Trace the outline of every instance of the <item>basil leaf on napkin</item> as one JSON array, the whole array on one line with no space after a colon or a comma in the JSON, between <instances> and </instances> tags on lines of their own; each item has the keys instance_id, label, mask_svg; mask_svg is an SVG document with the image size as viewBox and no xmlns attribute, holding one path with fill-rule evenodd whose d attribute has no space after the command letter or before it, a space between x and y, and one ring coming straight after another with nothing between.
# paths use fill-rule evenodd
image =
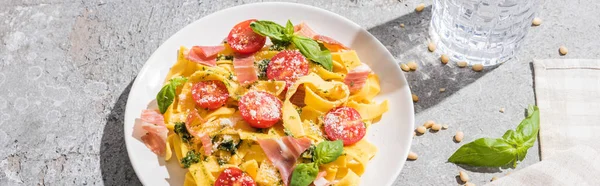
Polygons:
<instances>
[{"instance_id":1,"label":"basil leaf on napkin","mask_svg":"<svg viewBox=\"0 0 600 186\"><path fill-rule=\"evenodd\" d=\"M529 148L532 147L537 139L537 135L539 130L539 109L535 106L530 106L528 110L528 116L517 126L516 130L509 130L500 138L481 138L461 146L448 160L449 162L474 166L497 167L508 166L511 162L513 167L516 167L518 161L522 161L525 157Z\"/></svg>"},{"instance_id":2,"label":"basil leaf on napkin","mask_svg":"<svg viewBox=\"0 0 600 186\"><path fill-rule=\"evenodd\" d=\"M317 164L313 163L301 163L296 166L293 171L290 184L292 186L307 186L309 185L315 180L319 170Z\"/></svg>"},{"instance_id":3,"label":"basil leaf on napkin","mask_svg":"<svg viewBox=\"0 0 600 186\"><path fill-rule=\"evenodd\" d=\"M156 97L157 103L160 111L163 115L172 103L175 97L177 87L181 85L186 81L187 81L187 78L182 77L179 77L169 80L169 83L164 86L163 87L159 92Z\"/></svg>"}]
</instances>

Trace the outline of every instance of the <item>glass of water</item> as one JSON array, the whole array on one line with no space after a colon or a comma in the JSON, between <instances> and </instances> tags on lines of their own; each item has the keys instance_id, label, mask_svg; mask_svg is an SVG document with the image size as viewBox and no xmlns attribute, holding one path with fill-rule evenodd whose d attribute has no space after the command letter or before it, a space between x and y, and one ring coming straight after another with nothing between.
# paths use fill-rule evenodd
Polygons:
<instances>
[{"instance_id":1,"label":"glass of water","mask_svg":"<svg viewBox=\"0 0 600 186\"><path fill-rule=\"evenodd\" d=\"M531 22L535 13L536 0L434 0L432 12L432 17L429 31L432 41L436 44L439 51L447 55L454 61L466 61L469 65L477 64L481 64L485 66L495 65L510 60L514 57L528 30L531 26Z\"/></svg>"}]
</instances>

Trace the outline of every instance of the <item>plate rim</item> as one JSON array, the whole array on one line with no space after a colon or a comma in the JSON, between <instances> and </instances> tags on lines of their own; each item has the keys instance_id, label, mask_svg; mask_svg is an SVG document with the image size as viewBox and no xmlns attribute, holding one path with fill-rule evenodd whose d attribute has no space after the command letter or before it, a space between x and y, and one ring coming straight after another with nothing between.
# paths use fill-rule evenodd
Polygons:
<instances>
[{"instance_id":1,"label":"plate rim","mask_svg":"<svg viewBox=\"0 0 600 186\"><path fill-rule=\"evenodd\" d=\"M126 104L124 118L123 127L126 127L126 120L131 113L128 108L135 96L132 91L139 87L141 82L139 80L140 75L144 75L150 67L146 64L158 55L157 51L158 51L167 46L164 44L170 42L178 34L200 21L214 16L219 13L232 10L254 6L271 5L298 6L296 7L315 10L333 17L343 20L347 23L359 28L365 32L368 38L376 41L378 47L386 52L387 57L395 60L395 59L388 49L381 42L381 41L374 36L367 30L353 21L343 16L325 9L305 4L288 2L259 2L255 3L249 3L226 8L213 12L194 21L186 25L173 34L167 39L162 42L160 46L153 51L153 52L144 63L142 67L137 74L131 87ZM138 179L143 185L147 185L144 179L141 178L138 169L132 160L133 156L130 145L132 136L125 129L123 134L129 162L133 169ZM409 96L410 94L410 87L404 73L397 64L393 66L400 72L400 78L398 79L399 83L406 85ZM387 185L393 185L393 184L400 174L406 162L405 158L400 164L400 168L395 171L394 178L387 182ZM408 108L411 113L407 119L414 127L415 120L414 105L412 101L407 101L411 105ZM409 137L406 141L406 145L409 150L404 153L404 155L398 157L407 157L411 147L413 138ZM410 99L409 97L404 99Z\"/></svg>"}]
</instances>

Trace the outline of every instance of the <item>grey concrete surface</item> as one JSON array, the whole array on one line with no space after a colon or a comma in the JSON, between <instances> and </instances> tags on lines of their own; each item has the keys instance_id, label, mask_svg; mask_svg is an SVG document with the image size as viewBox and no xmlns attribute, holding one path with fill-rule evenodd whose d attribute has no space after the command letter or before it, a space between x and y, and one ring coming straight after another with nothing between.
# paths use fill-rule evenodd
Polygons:
<instances>
[{"instance_id":1,"label":"grey concrete surface","mask_svg":"<svg viewBox=\"0 0 600 186\"><path fill-rule=\"evenodd\" d=\"M140 68L155 49L171 35L193 21L221 9L255 1L238 0L234 1L185 0L159 1L91 0L87 1L63 0L20 1L0 0L0 185L141 185L128 160L123 139L123 113L131 84ZM318 0L314 1L293 1L323 8L347 17L367 29L385 44L399 62L416 61L420 64L420 70L406 74L412 89L422 100L415 104L417 126L429 119L451 126L447 130L415 137L412 150L419 154L419 160L407 162L395 185L458 185L456 175L459 170L468 169L473 183L483 185L493 176L503 176L514 169L497 170L460 167L445 161L460 145L450 140L457 129L465 132L464 143L483 136L499 137L508 129L514 128L522 118L527 105L535 103L531 65L533 58L600 58L600 19L597 15L600 3L594 0L565 1L561 0L546 0L541 2L538 16L544 20L541 26L531 28L517 60L477 73L467 69L459 69L452 65L442 66L435 55L426 51L427 27L430 16L430 7L420 13L412 12L415 6L422 2L429 6L432 0ZM537 144L516 170L539 161ZM569 55L559 56L557 50L561 44L569 48ZM439 92L439 88L446 88L446 92ZM497 111L503 106L505 113ZM406 28L398 27L401 22Z\"/></svg>"}]
</instances>

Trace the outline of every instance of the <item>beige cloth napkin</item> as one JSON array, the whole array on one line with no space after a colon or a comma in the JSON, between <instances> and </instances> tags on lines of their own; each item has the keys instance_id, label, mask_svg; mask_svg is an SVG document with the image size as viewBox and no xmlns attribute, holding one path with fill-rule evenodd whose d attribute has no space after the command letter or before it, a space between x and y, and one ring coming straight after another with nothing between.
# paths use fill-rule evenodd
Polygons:
<instances>
[{"instance_id":1,"label":"beige cloth napkin","mask_svg":"<svg viewBox=\"0 0 600 186\"><path fill-rule=\"evenodd\" d=\"M540 185L546 186L557 185L600 186L600 60L563 59L549 59L547 60L534 60L534 82L536 99L540 112L540 130L539 134L540 150L542 161L492 182L487 185L529 185L533 186Z\"/></svg>"}]
</instances>

